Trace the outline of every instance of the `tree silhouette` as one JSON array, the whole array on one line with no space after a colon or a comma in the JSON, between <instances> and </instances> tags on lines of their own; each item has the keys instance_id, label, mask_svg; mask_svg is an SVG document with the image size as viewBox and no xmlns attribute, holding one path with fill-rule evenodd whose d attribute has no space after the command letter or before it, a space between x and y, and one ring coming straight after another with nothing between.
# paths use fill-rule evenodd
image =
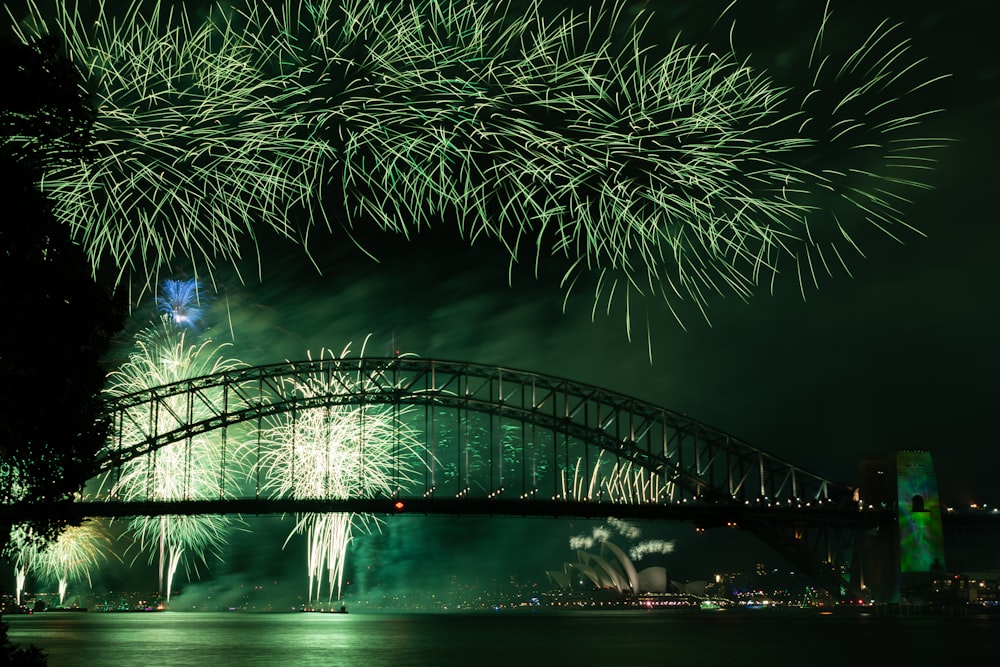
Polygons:
<instances>
[{"instance_id":1,"label":"tree silhouette","mask_svg":"<svg viewBox=\"0 0 1000 667\"><path fill-rule=\"evenodd\" d=\"M28 45L6 42L0 45L0 199L3 221L0 225L0 283L3 287L3 323L0 336L0 552L7 550L12 525L30 517L34 533L52 540L66 523L54 508L72 499L93 474L93 461L107 434L100 394L106 377L102 361L112 335L122 327L124 309L96 281L82 250L71 241L69 231L55 220L49 203L36 186L44 170L58 162L86 160L93 112L75 69L61 56L58 41L50 36ZM0 624L0 664L31 664L39 653L15 648L7 641L5 624ZM44 513L24 512L24 508L45 505Z\"/></svg>"},{"instance_id":2,"label":"tree silhouette","mask_svg":"<svg viewBox=\"0 0 1000 667\"><path fill-rule=\"evenodd\" d=\"M28 164L45 172L64 164L72 164L89 157L93 124L96 114L79 72L64 55L60 40L49 34L26 45L5 38L0 46L0 142L7 157L22 165Z\"/></svg>"}]
</instances>

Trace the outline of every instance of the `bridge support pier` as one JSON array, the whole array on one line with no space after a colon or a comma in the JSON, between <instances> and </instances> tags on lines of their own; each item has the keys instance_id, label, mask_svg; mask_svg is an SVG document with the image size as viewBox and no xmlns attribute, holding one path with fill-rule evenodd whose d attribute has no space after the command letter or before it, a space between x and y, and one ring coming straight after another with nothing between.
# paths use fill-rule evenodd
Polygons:
<instances>
[{"instance_id":1,"label":"bridge support pier","mask_svg":"<svg viewBox=\"0 0 1000 667\"><path fill-rule=\"evenodd\" d=\"M941 506L931 453L924 451L902 450L889 457L878 459L867 459L861 463L859 485L864 502L870 505L886 507L894 510L897 519L894 523L863 530L856 538L852 578L870 598L880 602L899 602L909 591L922 588L935 576L944 571L945 561Z\"/></svg>"}]
</instances>

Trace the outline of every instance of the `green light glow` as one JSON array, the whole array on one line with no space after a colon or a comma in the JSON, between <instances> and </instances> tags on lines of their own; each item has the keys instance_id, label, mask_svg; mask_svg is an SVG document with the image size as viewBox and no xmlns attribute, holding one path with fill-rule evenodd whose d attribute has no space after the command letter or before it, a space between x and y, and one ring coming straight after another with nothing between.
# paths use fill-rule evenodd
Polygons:
<instances>
[{"instance_id":1,"label":"green light glow","mask_svg":"<svg viewBox=\"0 0 1000 667\"><path fill-rule=\"evenodd\" d=\"M900 535L900 572L924 572L943 571L945 566L943 533L941 509L933 463L929 452L919 451L898 451L897 456L898 511Z\"/></svg>"}]
</instances>

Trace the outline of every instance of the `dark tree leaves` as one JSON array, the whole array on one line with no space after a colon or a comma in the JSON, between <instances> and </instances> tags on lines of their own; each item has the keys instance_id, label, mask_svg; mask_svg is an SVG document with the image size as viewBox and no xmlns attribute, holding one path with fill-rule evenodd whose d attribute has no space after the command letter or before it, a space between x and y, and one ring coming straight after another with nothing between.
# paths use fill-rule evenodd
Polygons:
<instances>
[{"instance_id":1,"label":"dark tree leaves","mask_svg":"<svg viewBox=\"0 0 1000 667\"><path fill-rule=\"evenodd\" d=\"M93 279L92 269L82 250L71 241L68 229L56 222L48 200L35 187L44 172L52 166L86 160L93 113L81 86L81 76L60 53L58 41L48 37L30 45L4 44L0 49L0 227L0 280L4 290L0 334L0 497L4 501L50 502L70 499L93 474L92 462L106 435L100 392L106 375L101 362L111 335L122 326L122 311ZM55 520L38 532L52 534L60 525Z\"/></svg>"},{"instance_id":2,"label":"dark tree leaves","mask_svg":"<svg viewBox=\"0 0 1000 667\"><path fill-rule=\"evenodd\" d=\"M48 171L56 167L80 162L88 157L96 112L78 70L63 56L60 39L50 35L41 38L28 45L8 41L0 44L0 143L5 153L19 163L30 162L43 171Z\"/></svg>"}]
</instances>

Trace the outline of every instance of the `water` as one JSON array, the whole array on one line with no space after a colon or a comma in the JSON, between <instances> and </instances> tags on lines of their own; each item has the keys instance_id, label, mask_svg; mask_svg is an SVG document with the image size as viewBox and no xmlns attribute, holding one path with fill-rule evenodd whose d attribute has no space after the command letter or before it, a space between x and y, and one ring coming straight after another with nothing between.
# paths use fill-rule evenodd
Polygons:
<instances>
[{"instance_id":1,"label":"water","mask_svg":"<svg viewBox=\"0 0 1000 667\"><path fill-rule=\"evenodd\" d=\"M1000 652L1000 615L890 617L769 611L681 612L674 611L544 612L533 613L465 614L392 614L388 613L314 614L276 614L170 612L122 614L51 612L29 616L7 616L13 642L37 645L48 653L50 667L162 665L187 666L357 665L363 667L412 667L573 666L796 664L822 665L973 664Z\"/></svg>"}]
</instances>

